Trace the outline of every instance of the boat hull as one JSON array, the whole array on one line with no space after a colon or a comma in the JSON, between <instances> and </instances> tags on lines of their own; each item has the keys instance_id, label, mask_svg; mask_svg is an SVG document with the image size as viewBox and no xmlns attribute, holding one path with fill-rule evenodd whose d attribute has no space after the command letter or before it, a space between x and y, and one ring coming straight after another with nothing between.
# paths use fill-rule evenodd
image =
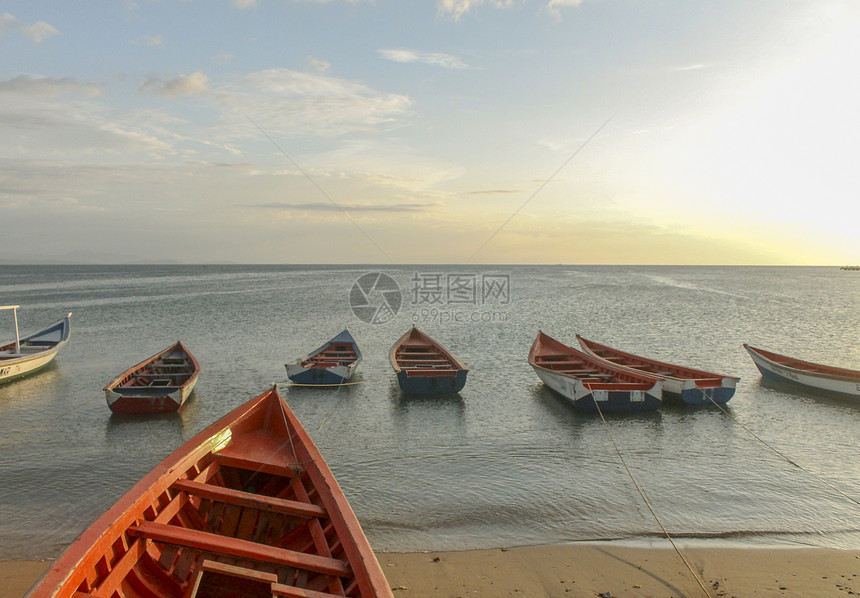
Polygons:
<instances>
[{"instance_id":1,"label":"boat hull","mask_svg":"<svg viewBox=\"0 0 860 598\"><path fill-rule=\"evenodd\" d=\"M53 361L62 347L68 342L70 335L70 314L41 331L20 339L19 344L19 353L15 352L13 343L0 348L0 385L38 373Z\"/></svg>"},{"instance_id":2,"label":"boat hull","mask_svg":"<svg viewBox=\"0 0 860 598\"><path fill-rule=\"evenodd\" d=\"M724 378L719 386L697 386L696 380L684 380L665 378L663 382L663 398L669 401L678 402L689 405L725 404L734 396L737 383L737 378Z\"/></svg>"},{"instance_id":3,"label":"boat hull","mask_svg":"<svg viewBox=\"0 0 860 598\"><path fill-rule=\"evenodd\" d=\"M809 372L782 365L765 357L752 348L744 345L763 378L769 380L790 385L802 390L816 391L836 396L860 399L860 377L828 375L814 372Z\"/></svg>"},{"instance_id":4,"label":"boat hull","mask_svg":"<svg viewBox=\"0 0 860 598\"><path fill-rule=\"evenodd\" d=\"M139 392L130 392L130 389L123 389L122 393L114 390L105 390L107 403L112 412L128 414L146 414L172 412L179 411L185 404L196 384L196 378L181 388L161 388L142 387Z\"/></svg>"},{"instance_id":5,"label":"boat hull","mask_svg":"<svg viewBox=\"0 0 860 598\"><path fill-rule=\"evenodd\" d=\"M580 345L585 352L613 366L646 375L661 378L663 382L662 397L667 401L690 405L723 404L730 400L734 394L739 379L689 367L673 364L626 352L577 336Z\"/></svg>"},{"instance_id":6,"label":"boat hull","mask_svg":"<svg viewBox=\"0 0 860 598\"><path fill-rule=\"evenodd\" d=\"M316 385L335 385L342 384L350 380L355 370L355 365L345 366L336 366L329 368L306 368L299 365L293 365L291 364L286 366L288 379L297 384Z\"/></svg>"},{"instance_id":7,"label":"boat hull","mask_svg":"<svg viewBox=\"0 0 860 598\"><path fill-rule=\"evenodd\" d=\"M37 373L52 362L56 356L58 350L54 349L37 355L16 360L14 363L0 362L0 385L9 382Z\"/></svg>"},{"instance_id":8,"label":"boat hull","mask_svg":"<svg viewBox=\"0 0 860 598\"><path fill-rule=\"evenodd\" d=\"M646 390L635 389L631 390L618 390L602 389L597 385L587 385L577 379L557 374L541 367L532 366L536 373L545 385L569 401L575 408L586 411L614 412L647 411L653 411L659 409L662 403L662 382L658 381L650 388Z\"/></svg>"},{"instance_id":9,"label":"boat hull","mask_svg":"<svg viewBox=\"0 0 860 598\"><path fill-rule=\"evenodd\" d=\"M349 331L347 328L312 353L285 365L288 378L294 383L300 385L336 385L343 384L349 381L362 359L362 355L357 343Z\"/></svg>"},{"instance_id":10,"label":"boat hull","mask_svg":"<svg viewBox=\"0 0 860 598\"><path fill-rule=\"evenodd\" d=\"M429 375L411 374L404 370L400 370L397 374L398 383L402 391L407 394L451 394L460 392L465 387L468 370L458 370L455 375L437 375L433 376Z\"/></svg>"},{"instance_id":11,"label":"boat hull","mask_svg":"<svg viewBox=\"0 0 860 598\"><path fill-rule=\"evenodd\" d=\"M397 340L389 351L389 360L395 372L401 391L406 394L416 395L451 394L458 393L464 388L469 370L460 359L440 343L414 326Z\"/></svg>"}]
</instances>

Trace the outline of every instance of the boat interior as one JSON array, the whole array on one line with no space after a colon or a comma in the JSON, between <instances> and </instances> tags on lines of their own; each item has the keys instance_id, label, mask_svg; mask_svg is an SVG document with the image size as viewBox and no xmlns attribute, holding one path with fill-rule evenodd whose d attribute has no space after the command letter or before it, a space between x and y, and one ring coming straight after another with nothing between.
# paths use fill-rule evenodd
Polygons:
<instances>
[{"instance_id":1,"label":"boat interior","mask_svg":"<svg viewBox=\"0 0 860 598\"><path fill-rule=\"evenodd\" d=\"M345 549L300 458L296 454L289 438L263 428L247 426L248 432L233 428L229 443L223 449L205 455L162 491L152 493L152 501L125 533L121 533L79 587L76 596L103 595L149 598L227 598L359 596L360 592L353 573L346 561ZM253 414L254 418L279 417L271 412ZM289 424L284 420L274 424L283 428Z\"/></svg>"},{"instance_id":2,"label":"boat interior","mask_svg":"<svg viewBox=\"0 0 860 598\"><path fill-rule=\"evenodd\" d=\"M395 351L395 359L401 369L407 372L407 375L414 372L424 376L443 375L456 375L458 368L452 359L437 347L431 344L412 341L404 343Z\"/></svg>"},{"instance_id":3,"label":"boat interior","mask_svg":"<svg viewBox=\"0 0 860 598\"><path fill-rule=\"evenodd\" d=\"M353 344L349 343L331 343L325 349L301 362L301 366L307 368L327 368L340 365L347 365L357 360L358 356Z\"/></svg>"}]
</instances>

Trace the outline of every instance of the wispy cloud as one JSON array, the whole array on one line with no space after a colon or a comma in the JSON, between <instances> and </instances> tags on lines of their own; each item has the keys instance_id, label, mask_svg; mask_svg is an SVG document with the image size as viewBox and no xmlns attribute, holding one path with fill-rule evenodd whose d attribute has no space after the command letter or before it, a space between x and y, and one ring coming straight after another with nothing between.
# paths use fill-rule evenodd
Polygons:
<instances>
[{"instance_id":1,"label":"wispy cloud","mask_svg":"<svg viewBox=\"0 0 860 598\"><path fill-rule=\"evenodd\" d=\"M96 83L80 81L74 78L68 77L61 78L43 77L28 75L20 75L5 81L0 81L0 93L12 93L23 96L45 98L54 98L74 94L90 98L101 95L104 86Z\"/></svg>"},{"instance_id":2,"label":"wispy cloud","mask_svg":"<svg viewBox=\"0 0 860 598\"><path fill-rule=\"evenodd\" d=\"M513 0L437 0L437 10L439 14L452 17L454 20L458 20L465 14L477 7L483 5L489 5L495 8L511 8L517 3Z\"/></svg>"},{"instance_id":3,"label":"wispy cloud","mask_svg":"<svg viewBox=\"0 0 860 598\"><path fill-rule=\"evenodd\" d=\"M257 0L232 0L233 6L239 9L243 9L252 8L257 5Z\"/></svg>"},{"instance_id":4,"label":"wispy cloud","mask_svg":"<svg viewBox=\"0 0 860 598\"><path fill-rule=\"evenodd\" d=\"M412 100L407 96L382 92L360 83L310 72L300 72L287 69L272 69L248 74L220 88L216 96L217 107L226 121L240 123L246 130L249 115L267 132L283 134L310 134L328 136L352 132L369 131L383 125L394 124L411 109Z\"/></svg>"},{"instance_id":5,"label":"wispy cloud","mask_svg":"<svg viewBox=\"0 0 860 598\"><path fill-rule=\"evenodd\" d=\"M378 52L382 58L396 62L405 63L420 63L452 69L466 69L470 67L458 57L448 54L442 53L422 52L406 49L379 49Z\"/></svg>"},{"instance_id":6,"label":"wispy cloud","mask_svg":"<svg viewBox=\"0 0 860 598\"><path fill-rule=\"evenodd\" d=\"M679 72L699 70L710 68L710 65L701 63L696 63L694 64L671 67L671 70L675 72Z\"/></svg>"},{"instance_id":7,"label":"wispy cloud","mask_svg":"<svg viewBox=\"0 0 860 598\"><path fill-rule=\"evenodd\" d=\"M140 87L140 91L149 91L156 95L171 97L184 97L204 94L208 91L209 79L204 73L198 71L189 75L183 75L170 79L164 79L159 76L155 75L150 76Z\"/></svg>"},{"instance_id":8,"label":"wispy cloud","mask_svg":"<svg viewBox=\"0 0 860 598\"><path fill-rule=\"evenodd\" d=\"M0 35L2 35L7 31L16 31L31 39L36 43L39 44L49 37L59 34L59 31L51 25L42 21L38 21L29 25L8 12L0 15Z\"/></svg>"},{"instance_id":9,"label":"wispy cloud","mask_svg":"<svg viewBox=\"0 0 860 598\"><path fill-rule=\"evenodd\" d=\"M432 203L414 204L361 204L335 205L331 203L318 202L294 204L279 202L272 203L256 204L247 207L287 211L359 212L385 212L392 213L415 212L425 212L438 206Z\"/></svg>"},{"instance_id":10,"label":"wispy cloud","mask_svg":"<svg viewBox=\"0 0 860 598\"><path fill-rule=\"evenodd\" d=\"M154 35L152 36L143 36L133 41L133 43L138 44L146 45L152 47L164 47L164 41L163 36L159 35Z\"/></svg>"}]
</instances>

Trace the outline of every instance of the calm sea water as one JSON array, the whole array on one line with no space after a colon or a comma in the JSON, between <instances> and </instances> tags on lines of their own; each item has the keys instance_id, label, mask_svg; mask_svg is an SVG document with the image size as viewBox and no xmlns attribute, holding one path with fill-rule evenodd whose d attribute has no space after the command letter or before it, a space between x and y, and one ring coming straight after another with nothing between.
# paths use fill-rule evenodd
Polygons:
<instances>
[{"instance_id":1,"label":"calm sea water","mask_svg":"<svg viewBox=\"0 0 860 598\"><path fill-rule=\"evenodd\" d=\"M860 404L764 385L742 342L828 364L860 368L860 273L828 268L663 267L568 267L66 266L22 267L0 267L0 304L18 304L21 333L34 331L72 311L72 338L51 368L37 376L0 387L0 558L46 558L56 556L89 524L165 456L212 421L286 377L283 363L303 355L349 325L365 355L354 386L338 389L282 388L283 394L325 456L375 548L388 551L456 549L604 539L660 538L660 528L630 479L599 416L579 413L542 385L527 363L526 354L538 329L572 344L577 333L630 351L742 377L727 414L715 407L664 407L659 413L610 416L607 425L626 463L666 529L675 537L860 548L860 507L820 480L859 500ZM194 395L183 413L152 417L120 417L109 412L101 388L120 371L179 339L200 359L203 370ZM471 367L468 383L459 396L402 397L387 359L389 346L414 323L447 345ZM350 291L360 276L377 271L391 276L403 294L399 312L385 323L364 323L350 308ZM10 312L0 312L0 338L13 336ZM801 466L794 466L762 444L753 434Z\"/></svg>"}]
</instances>

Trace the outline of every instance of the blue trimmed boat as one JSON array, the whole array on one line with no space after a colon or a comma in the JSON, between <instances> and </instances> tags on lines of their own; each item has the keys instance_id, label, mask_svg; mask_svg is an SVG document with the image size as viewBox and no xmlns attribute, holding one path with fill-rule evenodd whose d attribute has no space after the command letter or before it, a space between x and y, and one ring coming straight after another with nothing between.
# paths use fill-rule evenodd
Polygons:
<instances>
[{"instance_id":1,"label":"blue trimmed boat","mask_svg":"<svg viewBox=\"0 0 860 598\"><path fill-rule=\"evenodd\" d=\"M586 353L605 360L613 365L634 370L663 380L663 398L678 401L692 405L700 405L714 403L723 404L729 401L734 394L739 378L727 376L663 362L618 350L603 344L588 340L576 335L581 347Z\"/></svg>"},{"instance_id":2,"label":"blue trimmed boat","mask_svg":"<svg viewBox=\"0 0 860 598\"><path fill-rule=\"evenodd\" d=\"M457 393L465 386L468 369L454 354L438 342L415 327L413 327L395 342L389 353L390 362L396 373L401 390L407 394L436 394Z\"/></svg>"},{"instance_id":3,"label":"blue trimmed boat","mask_svg":"<svg viewBox=\"0 0 860 598\"><path fill-rule=\"evenodd\" d=\"M547 386L567 399L578 409L603 412L616 411L648 411L658 409L662 403L662 380L630 369L617 367L603 360L568 346L539 331L529 353L528 360L538 376Z\"/></svg>"},{"instance_id":4,"label":"blue trimmed boat","mask_svg":"<svg viewBox=\"0 0 860 598\"><path fill-rule=\"evenodd\" d=\"M860 371L810 362L767 351L744 344L754 363L761 373L763 378L792 385L804 390L820 391L829 394L860 399Z\"/></svg>"},{"instance_id":5,"label":"blue trimmed boat","mask_svg":"<svg viewBox=\"0 0 860 598\"><path fill-rule=\"evenodd\" d=\"M15 332L15 341L0 346L0 384L12 381L37 372L53 361L59 351L68 341L70 337L70 313L60 320L39 331L21 338L18 331L17 312L18 304L8 306L0 306L0 310L10 309L13 313Z\"/></svg>"},{"instance_id":6,"label":"blue trimmed boat","mask_svg":"<svg viewBox=\"0 0 860 598\"><path fill-rule=\"evenodd\" d=\"M320 385L333 385L342 384L349 381L362 359L362 355L355 340L347 328L326 343L306 356L285 365L288 377L292 381L297 384Z\"/></svg>"}]
</instances>

